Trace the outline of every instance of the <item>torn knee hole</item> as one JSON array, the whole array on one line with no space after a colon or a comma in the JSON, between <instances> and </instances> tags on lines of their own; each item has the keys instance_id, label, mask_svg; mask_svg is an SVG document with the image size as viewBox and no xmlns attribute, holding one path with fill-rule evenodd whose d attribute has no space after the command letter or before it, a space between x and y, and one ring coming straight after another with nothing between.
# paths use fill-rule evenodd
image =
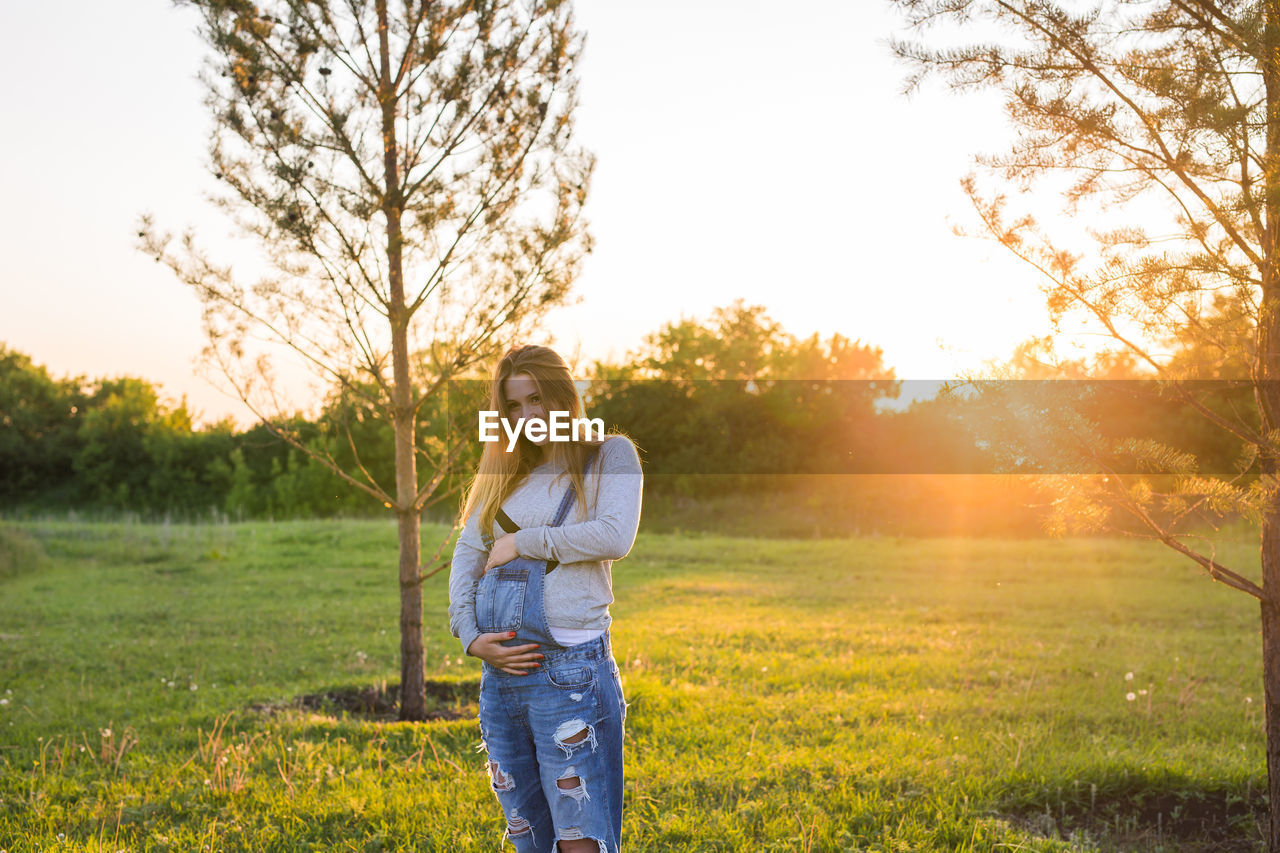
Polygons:
<instances>
[{"instance_id":1,"label":"torn knee hole","mask_svg":"<svg viewBox=\"0 0 1280 853\"><path fill-rule=\"evenodd\" d=\"M590 744L593 752L596 748L596 737L593 727L581 719L571 719L559 725L554 735L554 740L567 756L571 754L573 747L585 742Z\"/></svg>"},{"instance_id":2,"label":"torn knee hole","mask_svg":"<svg viewBox=\"0 0 1280 853\"><path fill-rule=\"evenodd\" d=\"M562 831L556 841L554 849L558 852L564 849L559 842L562 841L577 841L584 840L588 838L582 831L580 827L569 827ZM604 841L600 839L592 838L598 845L599 853L607 853L607 847Z\"/></svg>"},{"instance_id":3,"label":"torn knee hole","mask_svg":"<svg viewBox=\"0 0 1280 853\"><path fill-rule=\"evenodd\" d=\"M490 761L489 766L491 785L495 791L511 791L514 787L514 782L510 775L506 774L497 763Z\"/></svg>"},{"instance_id":4,"label":"torn knee hole","mask_svg":"<svg viewBox=\"0 0 1280 853\"><path fill-rule=\"evenodd\" d=\"M527 818L517 815L513 815L508 821L508 833L512 836L522 835L531 831L531 825Z\"/></svg>"},{"instance_id":5,"label":"torn knee hole","mask_svg":"<svg viewBox=\"0 0 1280 853\"><path fill-rule=\"evenodd\" d=\"M575 800L581 808L584 801L589 800L590 797L586 790L582 779L576 772L575 767L571 766L565 770L564 775L557 779L557 786L561 795Z\"/></svg>"}]
</instances>

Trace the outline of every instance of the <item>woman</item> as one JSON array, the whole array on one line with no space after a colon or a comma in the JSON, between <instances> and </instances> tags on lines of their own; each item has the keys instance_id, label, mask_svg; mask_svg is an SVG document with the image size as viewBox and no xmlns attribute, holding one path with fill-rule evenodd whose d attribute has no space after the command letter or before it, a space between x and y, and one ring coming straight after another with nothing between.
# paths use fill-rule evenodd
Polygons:
<instances>
[{"instance_id":1,"label":"woman","mask_svg":"<svg viewBox=\"0 0 1280 853\"><path fill-rule=\"evenodd\" d=\"M610 635L611 564L631 551L640 517L642 474L636 449L628 437L616 433L601 440L551 440L547 430L521 430L516 446L509 451L505 426L501 442L486 442L462 511L465 522L453 555L450 582L450 624L467 654L482 659L479 719L491 785L506 815L506 833L519 852L619 851L623 797L623 729L626 707ZM551 412L567 412L570 419L582 417L582 402L564 360L550 348L531 345L511 349L496 366L488 402L514 432L521 419L548 423Z\"/></svg>"}]
</instances>

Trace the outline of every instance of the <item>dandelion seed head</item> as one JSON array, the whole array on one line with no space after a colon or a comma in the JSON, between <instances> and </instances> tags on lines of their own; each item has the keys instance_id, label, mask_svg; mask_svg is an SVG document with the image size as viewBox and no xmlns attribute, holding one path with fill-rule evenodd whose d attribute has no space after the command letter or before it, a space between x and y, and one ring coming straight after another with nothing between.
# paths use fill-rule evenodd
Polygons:
<instances>
[{"instance_id":1,"label":"dandelion seed head","mask_svg":"<svg viewBox=\"0 0 1280 853\"><path fill-rule=\"evenodd\" d=\"M1124 679L1127 681L1132 681L1134 677L1134 673L1132 671L1125 673Z\"/></svg>"},{"instance_id":2,"label":"dandelion seed head","mask_svg":"<svg viewBox=\"0 0 1280 853\"><path fill-rule=\"evenodd\" d=\"M1126 694L1126 701L1134 701L1136 698L1136 693L1130 692Z\"/></svg>"}]
</instances>

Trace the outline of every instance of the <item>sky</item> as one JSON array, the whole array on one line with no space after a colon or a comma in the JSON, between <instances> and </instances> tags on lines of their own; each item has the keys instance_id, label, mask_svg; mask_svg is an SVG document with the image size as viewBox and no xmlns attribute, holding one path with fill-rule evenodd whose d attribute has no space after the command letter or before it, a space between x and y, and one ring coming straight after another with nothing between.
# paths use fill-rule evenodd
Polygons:
<instances>
[{"instance_id":1,"label":"sky","mask_svg":"<svg viewBox=\"0 0 1280 853\"><path fill-rule=\"evenodd\" d=\"M879 347L899 379L941 380L1009 355L1018 342L1050 331L1044 299L1033 271L992 241L954 236L951 225L978 226L959 182L977 154L1005 149L1012 136L995 93L956 95L935 84L907 98L899 92L908 69L893 58L886 39L902 26L888 4L869 0L796 0L784 7L758 2L578 0L577 25L586 31L577 119L578 141L598 157L586 211L596 243L574 288L578 303L558 309L547 319L544 342L585 359L620 360L650 333L680 317L703 318L741 296L798 336L839 334ZM134 248L138 214L152 211L161 230L196 228L206 246L231 248L231 224L208 203L207 141L212 125L196 75L205 54L194 11L154 0L70 1L58 5L56 23L42 4L10 3L0 6L0 72L6 82L6 132L0 136L0 248L6 261L0 291L0 343L25 353L56 376L140 376L157 384L170 401L185 395L202 423L230 414L243 426L252 421L246 408L195 370L203 340L198 300L168 269Z\"/></svg>"}]
</instances>

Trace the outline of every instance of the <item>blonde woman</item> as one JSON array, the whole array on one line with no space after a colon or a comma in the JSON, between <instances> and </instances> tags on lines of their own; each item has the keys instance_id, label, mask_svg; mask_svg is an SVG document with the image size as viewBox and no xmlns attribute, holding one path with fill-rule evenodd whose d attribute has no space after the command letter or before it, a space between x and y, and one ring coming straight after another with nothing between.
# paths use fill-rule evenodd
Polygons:
<instances>
[{"instance_id":1,"label":"blonde woman","mask_svg":"<svg viewBox=\"0 0 1280 853\"><path fill-rule=\"evenodd\" d=\"M450 582L450 624L467 654L481 659L480 730L488 761L489 782L506 816L505 836L518 851L619 852L623 801L623 733L626 705L610 638L611 565L631 551L641 511L642 473L635 445L624 434L556 441L546 426L560 418L582 418L582 402L564 359L547 347L529 345L510 349L495 368L488 404L505 421L499 441L486 442L463 506L464 525L453 555Z\"/></svg>"}]
</instances>

